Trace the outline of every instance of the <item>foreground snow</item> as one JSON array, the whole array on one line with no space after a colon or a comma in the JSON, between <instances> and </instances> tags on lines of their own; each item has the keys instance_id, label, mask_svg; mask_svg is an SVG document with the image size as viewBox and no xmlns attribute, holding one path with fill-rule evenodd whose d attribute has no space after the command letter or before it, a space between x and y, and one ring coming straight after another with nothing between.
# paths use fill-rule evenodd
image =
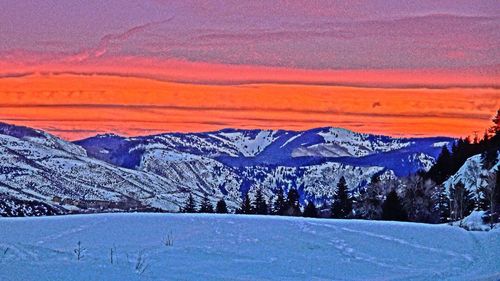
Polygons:
<instances>
[{"instance_id":1,"label":"foreground snow","mask_svg":"<svg viewBox=\"0 0 500 281\"><path fill-rule=\"evenodd\" d=\"M292 218L261 216L163 214L162 214L105 214L101 215L81 215L57 217L0 219L0 280L230 280L498 280L500 276L500 231L482 232L468 232L462 229L445 225L431 225L406 223ZM86 250L81 261L77 261L74 251L79 240ZM172 237L173 245L165 246L167 236ZM113 247L113 264L109 261Z\"/></svg>"}]
</instances>

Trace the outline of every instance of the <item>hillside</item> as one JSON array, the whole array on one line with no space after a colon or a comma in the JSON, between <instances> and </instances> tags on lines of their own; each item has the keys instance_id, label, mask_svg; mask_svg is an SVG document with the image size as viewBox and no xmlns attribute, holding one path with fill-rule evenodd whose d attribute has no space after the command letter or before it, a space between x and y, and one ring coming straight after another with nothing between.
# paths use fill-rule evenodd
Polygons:
<instances>
[{"instance_id":1,"label":"hillside","mask_svg":"<svg viewBox=\"0 0 500 281\"><path fill-rule=\"evenodd\" d=\"M271 200L280 188L286 192L291 188L299 189L301 203L312 200L321 205L330 200L337 181L344 175L351 190L365 186L376 173L390 179L413 170L429 167L441 146L452 140L444 138L402 139L356 133L347 130L334 128L322 128L301 132L226 129L216 132L189 134L171 134L126 138L110 134L70 143L40 130L0 123L0 197L11 202L33 201L35 206L46 204L51 213L88 212L111 210L149 210L178 211L190 192L198 202L205 194L214 203L223 197L228 203L229 208L234 210L246 192L252 193L261 188L267 200ZM5 210L12 207L10 203L7 207L0 206L0 214L23 214L20 210ZM40 212L26 211L25 215Z\"/></svg>"},{"instance_id":2,"label":"hillside","mask_svg":"<svg viewBox=\"0 0 500 281\"><path fill-rule=\"evenodd\" d=\"M174 183L154 174L117 167L102 161L88 157L81 147L64 141L41 131L27 128L4 125L0 125L0 197L4 203L19 200L41 202L49 204L63 212L72 211L83 211L88 208L100 210L105 209L116 209L121 210L150 208L155 207L167 210L178 210L178 206L182 200L178 199L179 191L182 187L179 183ZM0 206L0 211L5 211L4 207Z\"/></svg>"},{"instance_id":3,"label":"hillside","mask_svg":"<svg viewBox=\"0 0 500 281\"><path fill-rule=\"evenodd\" d=\"M387 179L407 175L418 170L427 169L432 165L442 146L451 143L453 139L441 137L429 138L398 138L358 133L339 128L317 128L305 131L263 130L247 130L225 129L220 131L201 133L169 133L158 135L125 138L110 134L98 136L75 142L85 148L88 154L93 157L114 165L156 174L174 181L182 181L197 193L206 194L222 193L226 196L241 196L247 192L254 193L257 188L261 188L268 200L273 198L279 189L286 191L293 187L298 188L301 195L301 202L312 200L321 205L330 200L337 181L344 175L351 190L363 187L369 182L373 175L378 174Z\"/></svg>"},{"instance_id":4,"label":"hillside","mask_svg":"<svg viewBox=\"0 0 500 281\"><path fill-rule=\"evenodd\" d=\"M291 131L247 130L226 129L214 132L181 134L177 133L127 138L111 134L103 135L75 142L85 148L88 154L93 157L121 167L153 173L175 181L181 181L187 185L195 192L201 194L223 194L231 198L238 197L249 191L253 193L258 188L262 188L268 200L272 198L279 188L286 191L292 187L298 188L301 195L301 201L312 200L322 204L332 196L334 186L342 175L346 178L351 190L365 186L376 173L386 178L393 178L423 169L427 169L432 165L442 146L451 143L451 138L418 138L412 139L362 134L338 128L319 128L300 132Z\"/></svg>"},{"instance_id":5,"label":"hillside","mask_svg":"<svg viewBox=\"0 0 500 281\"><path fill-rule=\"evenodd\" d=\"M498 280L500 276L500 234L497 230L489 232L468 232L462 229L445 225L430 225L410 223L345 220L305 219L301 218L223 215L152 214L104 214L100 215L82 215L36 218L0 218L0 280L12 281L17 280L35 281L52 280L115 280ZM74 252L79 240L85 249L79 262ZM171 237L173 245L165 246L166 237ZM111 249L113 249L113 263L111 263ZM139 259L143 265L137 266Z\"/></svg>"},{"instance_id":6,"label":"hillside","mask_svg":"<svg viewBox=\"0 0 500 281\"><path fill-rule=\"evenodd\" d=\"M481 155L479 154L468 158L465 162L455 174L451 176L443 184L447 191L448 190L459 183L463 183L465 188L470 191L473 197L476 197L479 191L482 186L486 185L486 177L491 174L495 173L500 165L500 161L497 160L495 164L488 170L484 169L481 163Z\"/></svg>"}]
</instances>

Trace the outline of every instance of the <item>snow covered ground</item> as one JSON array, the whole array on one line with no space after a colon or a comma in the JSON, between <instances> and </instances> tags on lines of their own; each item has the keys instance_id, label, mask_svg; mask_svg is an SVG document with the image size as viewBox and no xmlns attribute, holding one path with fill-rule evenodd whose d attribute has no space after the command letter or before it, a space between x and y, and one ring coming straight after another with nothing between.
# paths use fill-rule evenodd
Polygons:
<instances>
[{"instance_id":1,"label":"snow covered ground","mask_svg":"<svg viewBox=\"0 0 500 281\"><path fill-rule=\"evenodd\" d=\"M482 232L468 232L462 229L445 225L432 225L409 223L316 219L265 216L178 214L102 214L31 218L0 218L0 280L10 281L19 280L240 280L500 280L500 231ZM82 259L78 261L74 251L79 240L85 249ZM174 245L164 245L169 236ZM111 263L111 248L113 252L113 263Z\"/></svg>"}]
</instances>

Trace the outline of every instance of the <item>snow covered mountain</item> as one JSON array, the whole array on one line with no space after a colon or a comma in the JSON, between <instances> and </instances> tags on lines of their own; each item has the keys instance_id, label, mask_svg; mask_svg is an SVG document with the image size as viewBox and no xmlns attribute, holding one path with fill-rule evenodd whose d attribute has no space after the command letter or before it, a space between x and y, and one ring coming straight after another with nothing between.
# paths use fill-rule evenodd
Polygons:
<instances>
[{"instance_id":1,"label":"snow covered mountain","mask_svg":"<svg viewBox=\"0 0 500 281\"><path fill-rule=\"evenodd\" d=\"M270 200L279 188L286 191L291 187L298 187L302 200L314 200L321 204L324 200L332 196L334 187L341 176L346 178L350 188L354 189L366 185L374 174L380 174L386 177L403 176L421 169L427 169L432 165L442 146L450 143L454 139L441 137L431 138L395 138L358 133L338 128L318 128L301 132L278 130L244 130L226 129L214 132L181 134L175 133L127 138L109 134L102 135L75 142L85 148L90 156L118 166L156 174L160 176L187 183L192 189L204 193L222 192L226 196L235 197L250 191L251 195L256 189L261 188Z\"/></svg>"},{"instance_id":2,"label":"snow covered mountain","mask_svg":"<svg viewBox=\"0 0 500 281\"><path fill-rule=\"evenodd\" d=\"M88 154L93 157L123 167L136 169L142 166L145 157L151 159L152 151L168 151L167 160L184 155L195 155L213 159L228 166L236 168L254 166L276 166L299 167L309 165L315 165L328 162L334 162L359 166L380 166L392 170L398 175L406 175L411 172L427 168L440 151L441 147L450 143L454 139L444 137L424 138L396 138L358 133L338 128L319 128L301 132L289 131L244 130L226 129L214 132L181 134L177 133L127 138L111 134L101 135L75 142L86 149Z\"/></svg>"},{"instance_id":3,"label":"snow covered mountain","mask_svg":"<svg viewBox=\"0 0 500 281\"><path fill-rule=\"evenodd\" d=\"M206 194L213 202L224 197L232 210L238 205L244 192L252 194L260 187L270 201L280 188L285 191L293 187L298 188L302 201L313 200L320 204L331 197L338 179L344 175L351 190L366 185L374 174L380 174L386 177L395 177L427 167L434 161L442 146L453 140L449 138L394 138L355 133L347 130L334 128L320 128L302 132L228 129L215 132L184 134L177 133L127 138L111 134L101 135L72 143L62 140L43 131L0 123L0 197L24 201L34 200L53 208L52 212L83 211L90 209L120 210L157 208L162 210L177 211L189 192L193 193L197 201Z\"/></svg>"}]
</instances>

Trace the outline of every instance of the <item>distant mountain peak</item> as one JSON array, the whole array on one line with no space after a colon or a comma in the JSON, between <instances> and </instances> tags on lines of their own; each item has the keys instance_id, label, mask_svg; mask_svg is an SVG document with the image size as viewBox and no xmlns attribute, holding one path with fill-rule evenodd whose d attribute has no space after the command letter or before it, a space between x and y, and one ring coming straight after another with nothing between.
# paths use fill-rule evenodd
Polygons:
<instances>
[{"instance_id":1,"label":"distant mountain peak","mask_svg":"<svg viewBox=\"0 0 500 281\"><path fill-rule=\"evenodd\" d=\"M119 134L113 133L102 133L104 134L99 134L94 137L99 138L122 138L120 139L126 138L126 137L118 135Z\"/></svg>"}]
</instances>

